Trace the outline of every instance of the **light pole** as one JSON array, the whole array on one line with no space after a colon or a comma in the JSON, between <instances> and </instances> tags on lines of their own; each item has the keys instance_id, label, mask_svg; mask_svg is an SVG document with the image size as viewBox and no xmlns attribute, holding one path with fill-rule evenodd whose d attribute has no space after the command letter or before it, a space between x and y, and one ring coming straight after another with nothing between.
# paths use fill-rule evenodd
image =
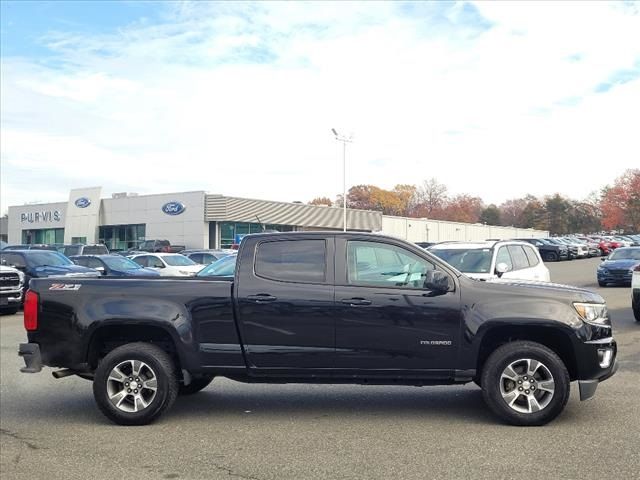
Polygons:
<instances>
[{"instance_id":1,"label":"light pole","mask_svg":"<svg viewBox=\"0 0 640 480\"><path fill-rule=\"evenodd\" d=\"M353 141L352 135L347 136L340 134L333 128L331 130L334 135L336 140L343 143L343 231L346 232L347 231L346 208L347 210L346 180L346 143L352 143Z\"/></svg>"}]
</instances>

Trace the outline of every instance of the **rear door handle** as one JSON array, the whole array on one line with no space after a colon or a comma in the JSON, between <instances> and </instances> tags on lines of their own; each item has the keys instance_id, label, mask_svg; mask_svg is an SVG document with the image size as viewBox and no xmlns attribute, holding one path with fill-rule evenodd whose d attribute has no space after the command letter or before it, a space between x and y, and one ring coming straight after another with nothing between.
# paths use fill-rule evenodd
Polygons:
<instances>
[{"instance_id":1,"label":"rear door handle","mask_svg":"<svg viewBox=\"0 0 640 480\"><path fill-rule=\"evenodd\" d=\"M255 303L265 303L272 302L277 300L277 297L273 296L269 294L262 293L262 294L251 295L247 296L247 300L248 300Z\"/></svg>"},{"instance_id":2,"label":"rear door handle","mask_svg":"<svg viewBox=\"0 0 640 480\"><path fill-rule=\"evenodd\" d=\"M347 304L353 306L362 306L371 305L372 301L362 298L356 298L344 299L340 301L344 304Z\"/></svg>"}]
</instances>

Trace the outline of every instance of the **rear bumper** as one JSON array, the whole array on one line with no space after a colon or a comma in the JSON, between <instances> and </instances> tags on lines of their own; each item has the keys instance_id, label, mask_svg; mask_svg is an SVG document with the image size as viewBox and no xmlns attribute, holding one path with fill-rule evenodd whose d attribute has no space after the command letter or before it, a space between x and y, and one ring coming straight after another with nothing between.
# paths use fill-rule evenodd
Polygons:
<instances>
[{"instance_id":1,"label":"rear bumper","mask_svg":"<svg viewBox=\"0 0 640 480\"><path fill-rule=\"evenodd\" d=\"M39 345L34 343L23 343L19 345L18 355L24 358L25 366L19 370L24 373L37 373L41 371L43 366Z\"/></svg>"}]
</instances>

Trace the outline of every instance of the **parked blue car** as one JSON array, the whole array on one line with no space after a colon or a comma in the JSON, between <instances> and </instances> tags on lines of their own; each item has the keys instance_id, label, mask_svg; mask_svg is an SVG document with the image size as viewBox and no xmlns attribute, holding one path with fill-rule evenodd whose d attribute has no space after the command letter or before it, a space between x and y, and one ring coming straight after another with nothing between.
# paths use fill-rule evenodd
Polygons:
<instances>
[{"instance_id":1,"label":"parked blue car","mask_svg":"<svg viewBox=\"0 0 640 480\"><path fill-rule=\"evenodd\" d=\"M102 275L123 277L124 276L136 276L157 277L161 276L157 271L143 267L128 258L115 254L107 255L85 255L71 256L70 258L74 263L99 271Z\"/></svg>"},{"instance_id":2,"label":"parked blue car","mask_svg":"<svg viewBox=\"0 0 640 480\"><path fill-rule=\"evenodd\" d=\"M23 298L31 278L41 278L62 276L71 277L75 276L94 277L99 276L99 273L94 270L80 266L75 264L64 255L55 251L41 250L34 249L26 250L13 250L5 249L0 254L0 264L13 267L23 272L25 276Z\"/></svg>"},{"instance_id":3,"label":"parked blue car","mask_svg":"<svg viewBox=\"0 0 640 480\"><path fill-rule=\"evenodd\" d=\"M640 264L640 247L625 247L617 249L604 259L602 263L597 270L597 276L598 284L603 287L609 284L631 284L632 276L634 267Z\"/></svg>"}]
</instances>

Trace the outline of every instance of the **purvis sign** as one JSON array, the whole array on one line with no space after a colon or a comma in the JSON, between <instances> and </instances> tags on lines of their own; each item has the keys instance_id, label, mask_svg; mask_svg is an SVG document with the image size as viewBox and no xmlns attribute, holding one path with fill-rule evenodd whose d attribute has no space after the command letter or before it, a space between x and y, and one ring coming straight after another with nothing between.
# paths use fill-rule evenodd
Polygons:
<instances>
[{"instance_id":1,"label":"purvis sign","mask_svg":"<svg viewBox=\"0 0 640 480\"><path fill-rule=\"evenodd\" d=\"M57 222L61 221L62 215L59 210L54 210L52 211L40 211L25 213L21 213L21 223L29 222L27 223L53 222Z\"/></svg>"},{"instance_id":2,"label":"purvis sign","mask_svg":"<svg viewBox=\"0 0 640 480\"><path fill-rule=\"evenodd\" d=\"M165 214L170 215L178 215L183 213L187 209L183 203L175 201L172 201L167 203L162 206L162 210Z\"/></svg>"}]
</instances>

